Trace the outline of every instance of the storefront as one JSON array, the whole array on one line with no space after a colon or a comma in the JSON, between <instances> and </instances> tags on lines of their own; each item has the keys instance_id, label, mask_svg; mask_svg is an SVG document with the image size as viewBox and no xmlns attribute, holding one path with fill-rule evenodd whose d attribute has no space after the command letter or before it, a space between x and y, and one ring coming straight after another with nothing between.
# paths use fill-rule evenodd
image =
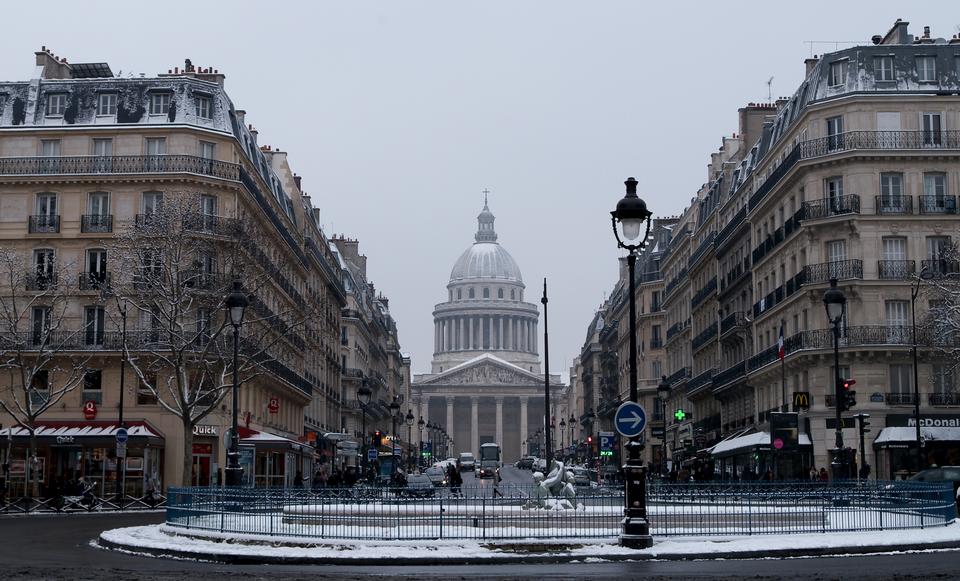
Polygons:
<instances>
[{"instance_id":1,"label":"storefront","mask_svg":"<svg viewBox=\"0 0 960 581\"><path fill-rule=\"evenodd\" d=\"M771 434L765 431L751 432L745 430L733 434L711 448L710 454L714 462L717 478L727 480L761 480L768 471L776 478L784 480L806 479L809 469L812 464L812 444L808 435L802 432L798 435L796 447L776 449L771 442Z\"/></svg>"},{"instance_id":2,"label":"storefront","mask_svg":"<svg viewBox=\"0 0 960 581\"><path fill-rule=\"evenodd\" d=\"M917 453L915 417L907 415L888 415L886 419L887 426L880 431L874 442L874 447L878 465L876 475L877 479L903 479L921 469L936 466L960 466L960 415L950 414L924 414L921 419L922 454Z\"/></svg>"},{"instance_id":3,"label":"storefront","mask_svg":"<svg viewBox=\"0 0 960 581\"><path fill-rule=\"evenodd\" d=\"M79 480L93 487L92 492L97 495L114 494L117 490L118 465L116 436L117 426L113 421L50 421L36 422L37 456L31 463L31 480L37 483L42 497L75 493L79 488ZM128 439L120 477L126 494L139 497L152 488L162 487L164 436L155 428L145 421L127 422ZM9 496L23 496L27 490L27 464L29 460L30 438L28 430L20 426L0 430L0 441L7 444L3 449L4 462L9 452L10 473Z\"/></svg>"},{"instance_id":4,"label":"storefront","mask_svg":"<svg viewBox=\"0 0 960 581\"><path fill-rule=\"evenodd\" d=\"M240 427L241 465L244 465L244 448L249 450L247 458L251 456L253 470L249 472L249 466L244 466L245 474L253 474L253 486L264 488L285 487L300 487L309 482L314 470L315 450L310 444L267 432Z\"/></svg>"},{"instance_id":5,"label":"storefront","mask_svg":"<svg viewBox=\"0 0 960 581\"><path fill-rule=\"evenodd\" d=\"M218 455L218 426L206 425L195 425L193 431L191 482L193 486L218 486L222 481L222 472L217 461Z\"/></svg>"}]
</instances>

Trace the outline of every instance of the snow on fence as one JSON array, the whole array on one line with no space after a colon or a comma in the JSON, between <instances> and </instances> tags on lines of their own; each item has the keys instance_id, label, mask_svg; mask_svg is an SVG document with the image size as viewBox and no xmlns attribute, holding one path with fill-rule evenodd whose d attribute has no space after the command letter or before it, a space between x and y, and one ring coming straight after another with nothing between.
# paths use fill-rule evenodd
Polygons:
<instances>
[{"instance_id":1,"label":"snow on fence","mask_svg":"<svg viewBox=\"0 0 960 581\"><path fill-rule=\"evenodd\" d=\"M403 490L386 488L373 489L327 488L314 491L272 489L170 488L167 501L167 525L181 529L321 539L471 539L570 538L613 537L619 535L623 513L622 489L600 487L578 492L576 509L538 508L533 499L533 487L513 486L504 489L504 496L490 497L490 489L466 488L457 496L443 489L434 497L421 498L405 496ZM701 484L652 484L648 489L648 513L652 534L660 536L739 535L910 529L952 524L957 512L950 483L879 482L831 484L805 483Z\"/></svg>"}]
</instances>

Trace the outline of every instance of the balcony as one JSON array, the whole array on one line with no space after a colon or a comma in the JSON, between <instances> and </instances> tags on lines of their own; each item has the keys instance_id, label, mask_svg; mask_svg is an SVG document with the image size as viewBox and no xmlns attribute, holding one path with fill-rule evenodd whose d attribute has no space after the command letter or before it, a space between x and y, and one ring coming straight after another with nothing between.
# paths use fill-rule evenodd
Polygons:
<instances>
[{"instance_id":1,"label":"balcony","mask_svg":"<svg viewBox=\"0 0 960 581\"><path fill-rule=\"evenodd\" d=\"M715 321L707 327L694 338L691 346L694 351L705 345L710 341L717 336L717 329L718 325Z\"/></svg>"},{"instance_id":2,"label":"balcony","mask_svg":"<svg viewBox=\"0 0 960 581\"><path fill-rule=\"evenodd\" d=\"M806 271L802 270L784 284L769 293L759 301L753 305L753 310L754 318L769 310L781 303L787 298L800 290L802 285L806 283Z\"/></svg>"},{"instance_id":3,"label":"balcony","mask_svg":"<svg viewBox=\"0 0 960 581\"><path fill-rule=\"evenodd\" d=\"M735 285L750 275L750 258L744 258L742 263L738 263L725 274L720 277L719 284L719 289L722 294L727 288Z\"/></svg>"},{"instance_id":4,"label":"balcony","mask_svg":"<svg viewBox=\"0 0 960 581\"><path fill-rule=\"evenodd\" d=\"M914 393L892 392L885 393L885 402L889 405L914 405L915 402Z\"/></svg>"},{"instance_id":5,"label":"balcony","mask_svg":"<svg viewBox=\"0 0 960 581\"><path fill-rule=\"evenodd\" d=\"M30 234L39 233L60 233L60 215L33 215L29 217L28 230Z\"/></svg>"},{"instance_id":6,"label":"balcony","mask_svg":"<svg viewBox=\"0 0 960 581\"><path fill-rule=\"evenodd\" d=\"M85 215L81 216L81 233L109 233L113 231L113 215L108 215L96 214L94 215Z\"/></svg>"},{"instance_id":7,"label":"balcony","mask_svg":"<svg viewBox=\"0 0 960 581\"><path fill-rule=\"evenodd\" d=\"M681 333L686 330L690 327L690 319L684 320L686 321L676 323L668 328L666 335L667 342L671 341Z\"/></svg>"},{"instance_id":8,"label":"balcony","mask_svg":"<svg viewBox=\"0 0 960 581\"><path fill-rule=\"evenodd\" d=\"M652 349L659 349L663 347L663 340L659 337L651 338L649 347Z\"/></svg>"},{"instance_id":9,"label":"balcony","mask_svg":"<svg viewBox=\"0 0 960 581\"><path fill-rule=\"evenodd\" d=\"M733 217L719 232L714 240L714 246L718 249L722 246L723 242L733 234L745 221L746 211L746 207L742 207Z\"/></svg>"},{"instance_id":10,"label":"balcony","mask_svg":"<svg viewBox=\"0 0 960 581\"><path fill-rule=\"evenodd\" d=\"M150 156L72 156L50 157L14 157L0 158L0 176L59 175L79 175L96 174L100 175L121 174L166 173L191 173L237 181L239 177L239 165L196 156L182 155L154 155Z\"/></svg>"},{"instance_id":11,"label":"balcony","mask_svg":"<svg viewBox=\"0 0 960 581\"><path fill-rule=\"evenodd\" d=\"M912 280L916 272L914 260L878 260L878 275L880 279L887 280Z\"/></svg>"},{"instance_id":12,"label":"balcony","mask_svg":"<svg viewBox=\"0 0 960 581\"><path fill-rule=\"evenodd\" d=\"M960 406L960 394L956 393L930 393L928 397L929 404L935 406Z\"/></svg>"},{"instance_id":13,"label":"balcony","mask_svg":"<svg viewBox=\"0 0 960 581\"><path fill-rule=\"evenodd\" d=\"M78 289L84 291L89 291L100 290L103 288L109 288L111 281L111 274L106 272L99 273L89 272L80 272L78 279Z\"/></svg>"},{"instance_id":14,"label":"balcony","mask_svg":"<svg viewBox=\"0 0 960 581\"><path fill-rule=\"evenodd\" d=\"M691 308L694 309L707 298L713 294L717 287L717 281L716 277L713 277L694 295L691 301Z\"/></svg>"},{"instance_id":15,"label":"balcony","mask_svg":"<svg viewBox=\"0 0 960 581\"><path fill-rule=\"evenodd\" d=\"M209 214L196 213L185 217L183 226L185 230L189 231L226 236L234 236L241 234L241 225L239 219L223 217Z\"/></svg>"},{"instance_id":16,"label":"balcony","mask_svg":"<svg viewBox=\"0 0 960 581\"><path fill-rule=\"evenodd\" d=\"M690 378L691 372L691 367L684 367L673 373L667 377L667 382L672 386L673 386Z\"/></svg>"},{"instance_id":17,"label":"balcony","mask_svg":"<svg viewBox=\"0 0 960 581\"><path fill-rule=\"evenodd\" d=\"M900 149L915 150L960 149L960 131L853 131L806 141L799 144L801 159L805 159L854 150L896 150Z\"/></svg>"},{"instance_id":18,"label":"balcony","mask_svg":"<svg viewBox=\"0 0 960 581\"><path fill-rule=\"evenodd\" d=\"M765 181L761 184L750 198L749 203L749 207L751 211L758 206L763 199L786 174L802 157L802 144L797 144L775 169L769 173Z\"/></svg>"},{"instance_id":19,"label":"balcony","mask_svg":"<svg viewBox=\"0 0 960 581\"><path fill-rule=\"evenodd\" d=\"M58 281L58 274L55 272L30 271L26 273L25 282L25 288L29 291L44 291L56 288Z\"/></svg>"},{"instance_id":20,"label":"balcony","mask_svg":"<svg viewBox=\"0 0 960 581\"><path fill-rule=\"evenodd\" d=\"M747 324L746 313L737 311L739 312L733 312L722 319L720 323L720 333L721 337L734 330L744 328Z\"/></svg>"},{"instance_id":21,"label":"balcony","mask_svg":"<svg viewBox=\"0 0 960 581\"><path fill-rule=\"evenodd\" d=\"M712 380L715 370L711 368L703 372L697 376L689 380L687 384L687 393L688 395L703 387L712 383Z\"/></svg>"},{"instance_id":22,"label":"balcony","mask_svg":"<svg viewBox=\"0 0 960 581\"><path fill-rule=\"evenodd\" d=\"M675 278L669 281L666 285L664 293L664 297L669 296L672 291L682 282L687 278L687 267L683 267L678 273Z\"/></svg>"},{"instance_id":23,"label":"balcony","mask_svg":"<svg viewBox=\"0 0 960 581\"><path fill-rule=\"evenodd\" d=\"M957 203L956 196L940 195L922 195L918 197L920 214L957 214Z\"/></svg>"},{"instance_id":24,"label":"balcony","mask_svg":"<svg viewBox=\"0 0 960 581\"><path fill-rule=\"evenodd\" d=\"M877 215L909 215L913 213L912 196L897 195L899 196L875 196L875 207Z\"/></svg>"},{"instance_id":25,"label":"balcony","mask_svg":"<svg viewBox=\"0 0 960 581\"><path fill-rule=\"evenodd\" d=\"M723 387L737 379L746 376L747 366L747 361L743 360L733 365L714 376L713 381L713 388L716 390Z\"/></svg>"},{"instance_id":26,"label":"balcony","mask_svg":"<svg viewBox=\"0 0 960 581\"><path fill-rule=\"evenodd\" d=\"M710 232L688 259L687 264L688 268L692 268L712 247L716 236L716 232Z\"/></svg>"},{"instance_id":27,"label":"balcony","mask_svg":"<svg viewBox=\"0 0 960 581\"><path fill-rule=\"evenodd\" d=\"M840 280L859 279L863 278L862 260L858 259L848 259L804 266L804 284L814 284L827 282L833 278Z\"/></svg>"},{"instance_id":28,"label":"balcony","mask_svg":"<svg viewBox=\"0 0 960 581\"><path fill-rule=\"evenodd\" d=\"M853 194L804 202L802 206L804 213L805 219L810 220L823 218L840 215L859 214L861 207L859 195Z\"/></svg>"},{"instance_id":29,"label":"balcony","mask_svg":"<svg viewBox=\"0 0 960 581\"><path fill-rule=\"evenodd\" d=\"M952 274L960 273L960 265L957 261L944 259L927 259L921 261L921 273L925 270L930 273L933 277L940 277Z\"/></svg>"}]
</instances>

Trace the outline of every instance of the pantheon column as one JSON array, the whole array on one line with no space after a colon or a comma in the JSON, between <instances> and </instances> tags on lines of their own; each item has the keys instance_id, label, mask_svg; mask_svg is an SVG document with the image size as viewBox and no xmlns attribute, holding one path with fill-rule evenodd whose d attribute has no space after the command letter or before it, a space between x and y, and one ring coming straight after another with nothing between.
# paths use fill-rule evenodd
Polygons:
<instances>
[{"instance_id":1,"label":"pantheon column","mask_svg":"<svg viewBox=\"0 0 960 581\"><path fill-rule=\"evenodd\" d=\"M478 416L479 396L471 396L471 451L475 454L479 454L479 418Z\"/></svg>"},{"instance_id":2,"label":"pantheon column","mask_svg":"<svg viewBox=\"0 0 960 581\"><path fill-rule=\"evenodd\" d=\"M474 335L474 318L470 316L468 320L469 322L469 326L467 347L468 351L473 349Z\"/></svg>"},{"instance_id":3,"label":"pantheon column","mask_svg":"<svg viewBox=\"0 0 960 581\"><path fill-rule=\"evenodd\" d=\"M528 412L528 396L520 396L520 439L522 441L528 438L528 426L527 422ZM521 452L527 452L525 450Z\"/></svg>"},{"instance_id":4,"label":"pantheon column","mask_svg":"<svg viewBox=\"0 0 960 581\"><path fill-rule=\"evenodd\" d=\"M496 440L497 444L503 447L503 403L504 399L501 395L495 398L496 410Z\"/></svg>"},{"instance_id":5,"label":"pantheon column","mask_svg":"<svg viewBox=\"0 0 960 581\"><path fill-rule=\"evenodd\" d=\"M446 430L448 435L453 436L454 432L454 406L455 398L452 396L446 396Z\"/></svg>"}]
</instances>

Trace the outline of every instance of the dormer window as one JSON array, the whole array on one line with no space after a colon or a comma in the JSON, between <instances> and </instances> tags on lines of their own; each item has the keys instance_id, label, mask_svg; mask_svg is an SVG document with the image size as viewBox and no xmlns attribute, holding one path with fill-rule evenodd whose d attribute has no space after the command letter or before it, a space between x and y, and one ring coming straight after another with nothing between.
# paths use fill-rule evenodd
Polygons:
<instances>
[{"instance_id":1,"label":"dormer window","mask_svg":"<svg viewBox=\"0 0 960 581\"><path fill-rule=\"evenodd\" d=\"M916 58L916 69L919 82L932 82L937 80L936 75L935 57L931 56L920 56Z\"/></svg>"},{"instance_id":2,"label":"dormer window","mask_svg":"<svg viewBox=\"0 0 960 581\"><path fill-rule=\"evenodd\" d=\"M874 58L874 73L876 81L894 81L894 61L892 56L881 56Z\"/></svg>"},{"instance_id":3,"label":"dormer window","mask_svg":"<svg viewBox=\"0 0 960 581\"><path fill-rule=\"evenodd\" d=\"M164 93L155 93L151 94L150 103L150 115L164 115L168 114L172 96L171 93L162 92Z\"/></svg>"},{"instance_id":4,"label":"dormer window","mask_svg":"<svg viewBox=\"0 0 960 581\"><path fill-rule=\"evenodd\" d=\"M58 117L63 116L66 106L66 94L62 93L54 93L47 96L46 116L51 117Z\"/></svg>"},{"instance_id":5,"label":"dormer window","mask_svg":"<svg viewBox=\"0 0 960 581\"><path fill-rule=\"evenodd\" d=\"M195 96L195 113L198 118L207 119L212 119L212 100L210 97L202 96Z\"/></svg>"},{"instance_id":6,"label":"dormer window","mask_svg":"<svg viewBox=\"0 0 960 581\"><path fill-rule=\"evenodd\" d=\"M837 62L831 63L829 69L829 87L838 86L846 84L847 68L847 60L843 60Z\"/></svg>"},{"instance_id":7,"label":"dormer window","mask_svg":"<svg viewBox=\"0 0 960 581\"><path fill-rule=\"evenodd\" d=\"M102 93L98 95L96 115L99 116L115 116L117 113L117 93Z\"/></svg>"}]
</instances>

